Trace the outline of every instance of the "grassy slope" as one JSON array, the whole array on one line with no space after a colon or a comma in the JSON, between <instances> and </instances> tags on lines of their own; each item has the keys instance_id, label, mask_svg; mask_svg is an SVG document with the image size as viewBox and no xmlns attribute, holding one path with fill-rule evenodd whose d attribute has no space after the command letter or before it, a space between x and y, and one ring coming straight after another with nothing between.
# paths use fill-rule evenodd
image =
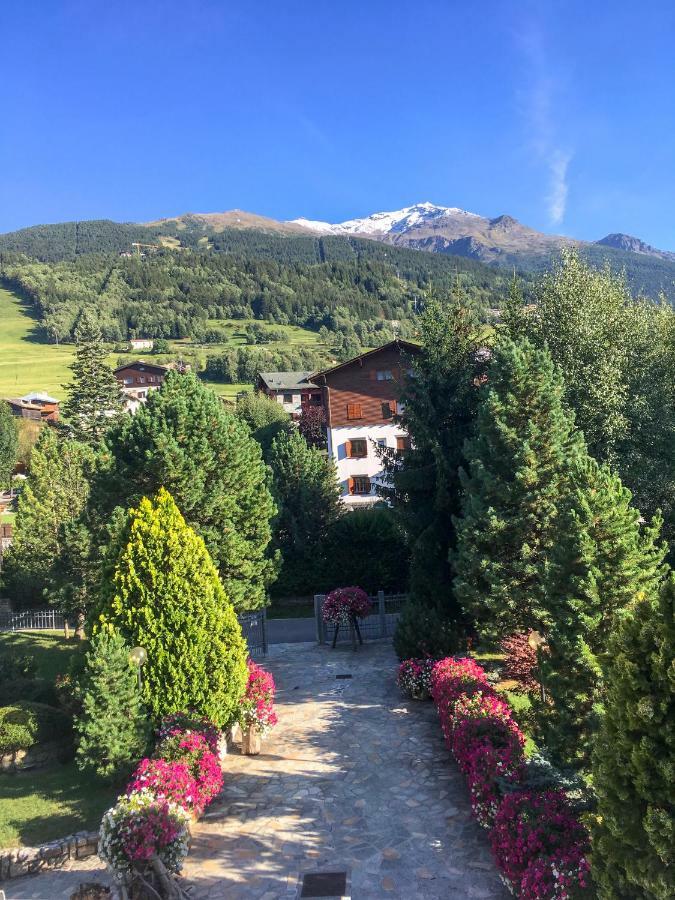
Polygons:
<instances>
[{"instance_id":1,"label":"grassy slope","mask_svg":"<svg viewBox=\"0 0 675 900\"><path fill-rule=\"evenodd\" d=\"M83 643L73 638L66 640L61 632L43 631L33 632L0 632L0 652L12 652L23 655L31 655L35 660L37 668L36 676L53 682L57 675L67 672L71 657L75 654L83 651L84 647Z\"/></svg>"},{"instance_id":2,"label":"grassy slope","mask_svg":"<svg viewBox=\"0 0 675 900\"><path fill-rule=\"evenodd\" d=\"M73 357L73 345L58 346L41 342L38 337L38 324L27 306L15 294L0 287L0 397L17 397L34 390L45 391L60 399L64 398L63 384L70 380L71 374L68 367ZM195 347L189 341L172 342L175 351L183 347L186 351L196 349L208 356L245 343L245 327L252 322L245 320L224 320L217 322L209 322L209 326L221 328L223 343ZM286 339L282 342L265 345L271 349L303 345L323 349L316 333L296 326L275 326L258 322L265 328L283 331ZM251 389L249 385L229 385L212 383L211 387L221 395L233 400L239 390ZM169 356L149 357L160 364L175 356L174 352ZM108 358L111 365L116 366L120 355L112 352ZM134 353L125 354L131 362L137 357Z\"/></svg>"}]
</instances>

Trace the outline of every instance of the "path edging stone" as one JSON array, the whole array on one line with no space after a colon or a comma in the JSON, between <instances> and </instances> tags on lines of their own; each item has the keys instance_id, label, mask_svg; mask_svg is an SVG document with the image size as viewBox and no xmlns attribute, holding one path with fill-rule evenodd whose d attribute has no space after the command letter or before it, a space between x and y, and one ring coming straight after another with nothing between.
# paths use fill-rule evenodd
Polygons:
<instances>
[{"instance_id":1,"label":"path edging stone","mask_svg":"<svg viewBox=\"0 0 675 900\"><path fill-rule=\"evenodd\" d=\"M98 847L99 832L82 831L35 847L23 847L0 850L0 882L10 879L36 873L48 869L60 867L70 860L81 860L96 854Z\"/></svg>"}]
</instances>

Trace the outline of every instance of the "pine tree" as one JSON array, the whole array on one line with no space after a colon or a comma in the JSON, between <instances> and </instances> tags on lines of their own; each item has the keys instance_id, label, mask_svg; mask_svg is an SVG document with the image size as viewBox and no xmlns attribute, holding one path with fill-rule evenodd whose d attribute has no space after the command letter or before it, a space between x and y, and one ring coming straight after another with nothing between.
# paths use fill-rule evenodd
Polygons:
<instances>
[{"instance_id":1,"label":"pine tree","mask_svg":"<svg viewBox=\"0 0 675 900\"><path fill-rule=\"evenodd\" d=\"M289 432L283 432L274 439L271 448L269 462L273 475L273 491L279 512L273 524L274 537L273 546L281 552L282 565L275 589L278 595L305 595L315 591L325 562L324 556L328 531L341 514L340 492L334 465L320 450L310 447L296 428Z\"/></svg>"},{"instance_id":2,"label":"pine tree","mask_svg":"<svg viewBox=\"0 0 675 900\"><path fill-rule=\"evenodd\" d=\"M12 546L6 558L6 567L3 576L5 585L11 596L21 603L38 602L52 583L52 578L58 574L58 561L66 545L64 528L76 521L86 503L89 493L89 480L95 464L94 451L88 446L73 440L60 438L54 428L44 428L31 454L29 473L19 499Z\"/></svg>"},{"instance_id":3,"label":"pine tree","mask_svg":"<svg viewBox=\"0 0 675 900\"><path fill-rule=\"evenodd\" d=\"M78 767L84 770L89 769L104 777L121 776L141 757L149 739L149 729L141 702L136 669L129 657L130 648L118 632L105 626L93 638L86 659L86 666L81 685L83 709L75 724L79 737L77 756Z\"/></svg>"},{"instance_id":4,"label":"pine tree","mask_svg":"<svg viewBox=\"0 0 675 900\"><path fill-rule=\"evenodd\" d=\"M663 585L658 599L653 593L637 596L623 614L618 617L609 642L605 675L607 688L604 716L593 757L593 783L598 802L597 819L593 834L592 869L600 900L668 900L675 895L675 577L672 573Z\"/></svg>"},{"instance_id":5,"label":"pine tree","mask_svg":"<svg viewBox=\"0 0 675 900\"><path fill-rule=\"evenodd\" d=\"M162 488L153 500L143 498L137 508L131 510L110 556L111 572L104 577L96 622L109 623L123 635L127 645L144 647L148 658L143 670L143 700L155 718L184 709L193 709L222 727L232 721L247 680L246 644L234 611L203 541L186 523L170 493Z\"/></svg>"},{"instance_id":6,"label":"pine tree","mask_svg":"<svg viewBox=\"0 0 675 900\"><path fill-rule=\"evenodd\" d=\"M144 496L151 496L163 486L170 492L186 520L203 538L223 581L227 595L238 610L256 609L265 605L267 588L276 575L276 562L267 551L271 536L270 521L276 509L270 490L270 474L262 459L260 445L251 437L247 424L226 411L218 396L194 376L169 373L160 390L152 392L146 404L132 417L126 417L107 435L106 444L109 455L93 486L89 508L92 520L99 522L98 533L101 544L109 538L103 527L116 506L131 507Z\"/></svg>"},{"instance_id":7,"label":"pine tree","mask_svg":"<svg viewBox=\"0 0 675 900\"><path fill-rule=\"evenodd\" d=\"M70 385L64 385L67 397L61 411L69 423L75 437L86 444L97 445L114 420L123 413L124 401L121 389L112 369L106 362L107 352L103 344L100 328L91 314L84 312L81 317L75 333L77 347L74 361L70 367L74 377Z\"/></svg>"},{"instance_id":8,"label":"pine tree","mask_svg":"<svg viewBox=\"0 0 675 900\"><path fill-rule=\"evenodd\" d=\"M457 520L457 550L453 558L456 573L455 592L467 613L475 620L481 636L495 638L519 631L545 628L551 623L542 598L545 563L552 544L552 531L572 458L583 452L583 442L562 405L563 380L556 374L549 354L536 349L525 339L515 343L505 337L496 349L479 410L475 437L467 444L468 474L464 474L463 516Z\"/></svg>"},{"instance_id":9,"label":"pine tree","mask_svg":"<svg viewBox=\"0 0 675 900\"><path fill-rule=\"evenodd\" d=\"M631 495L616 474L587 457L579 466L554 528L550 564L546 577L544 601L549 619L548 652L544 658L544 675L548 701L539 708L538 717L545 742L554 759L562 764L586 770L597 731L603 703L603 669L612 620L638 595L653 596L661 577L665 546L658 543L660 519L641 529L639 512L631 505Z\"/></svg>"},{"instance_id":10,"label":"pine tree","mask_svg":"<svg viewBox=\"0 0 675 900\"><path fill-rule=\"evenodd\" d=\"M18 448L18 428L14 417L8 404L0 399L0 488L9 486L10 480L16 464Z\"/></svg>"}]
</instances>

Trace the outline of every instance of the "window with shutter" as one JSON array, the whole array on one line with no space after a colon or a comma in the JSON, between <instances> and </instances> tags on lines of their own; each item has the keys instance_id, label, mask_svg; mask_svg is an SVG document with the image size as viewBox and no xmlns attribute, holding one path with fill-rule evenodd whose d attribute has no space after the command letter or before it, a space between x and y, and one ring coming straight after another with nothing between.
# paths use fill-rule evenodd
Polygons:
<instances>
[{"instance_id":1,"label":"window with shutter","mask_svg":"<svg viewBox=\"0 0 675 900\"><path fill-rule=\"evenodd\" d=\"M362 405L359 403L347 403L347 419L360 419L363 417L362 410Z\"/></svg>"},{"instance_id":2,"label":"window with shutter","mask_svg":"<svg viewBox=\"0 0 675 900\"><path fill-rule=\"evenodd\" d=\"M352 458L363 458L367 457L367 439L353 439L347 442L348 448L347 455Z\"/></svg>"},{"instance_id":3,"label":"window with shutter","mask_svg":"<svg viewBox=\"0 0 675 900\"><path fill-rule=\"evenodd\" d=\"M410 449L410 440L409 436L405 435L403 436L396 436L396 448L398 452Z\"/></svg>"},{"instance_id":4,"label":"window with shutter","mask_svg":"<svg viewBox=\"0 0 675 900\"><path fill-rule=\"evenodd\" d=\"M381 406L382 408L382 418L389 419L396 414L396 401L392 400L388 401L383 401Z\"/></svg>"},{"instance_id":5,"label":"window with shutter","mask_svg":"<svg viewBox=\"0 0 675 900\"><path fill-rule=\"evenodd\" d=\"M354 494L354 479L350 476L347 481L348 493L350 494Z\"/></svg>"},{"instance_id":6,"label":"window with shutter","mask_svg":"<svg viewBox=\"0 0 675 900\"><path fill-rule=\"evenodd\" d=\"M352 479L353 487L350 493L357 494L371 494L371 482L370 477L363 475L357 475Z\"/></svg>"}]
</instances>

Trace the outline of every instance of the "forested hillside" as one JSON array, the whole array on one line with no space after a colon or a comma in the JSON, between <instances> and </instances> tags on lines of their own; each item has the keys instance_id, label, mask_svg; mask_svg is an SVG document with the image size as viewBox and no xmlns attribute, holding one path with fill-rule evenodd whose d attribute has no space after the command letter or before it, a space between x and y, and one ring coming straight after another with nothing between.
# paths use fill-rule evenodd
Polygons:
<instances>
[{"instance_id":1,"label":"forested hillside","mask_svg":"<svg viewBox=\"0 0 675 900\"><path fill-rule=\"evenodd\" d=\"M224 319L256 319L280 325L298 325L316 330L343 331L350 344L372 345L378 331L388 338L393 322L406 334L415 309L429 292L447 293L458 290L478 306L492 305L507 292L509 276L471 261L396 249L372 242L338 238L319 239L271 236L257 232L221 233L218 237L219 252L159 249L146 256L121 256L117 254L85 254L55 262L35 261L13 253L0 254L0 274L6 285L21 293L33 306L48 341L69 341L84 307L95 310L106 341L125 341L131 334L160 338L190 338L218 343L217 322Z\"/></svg>"}]
</instances>

